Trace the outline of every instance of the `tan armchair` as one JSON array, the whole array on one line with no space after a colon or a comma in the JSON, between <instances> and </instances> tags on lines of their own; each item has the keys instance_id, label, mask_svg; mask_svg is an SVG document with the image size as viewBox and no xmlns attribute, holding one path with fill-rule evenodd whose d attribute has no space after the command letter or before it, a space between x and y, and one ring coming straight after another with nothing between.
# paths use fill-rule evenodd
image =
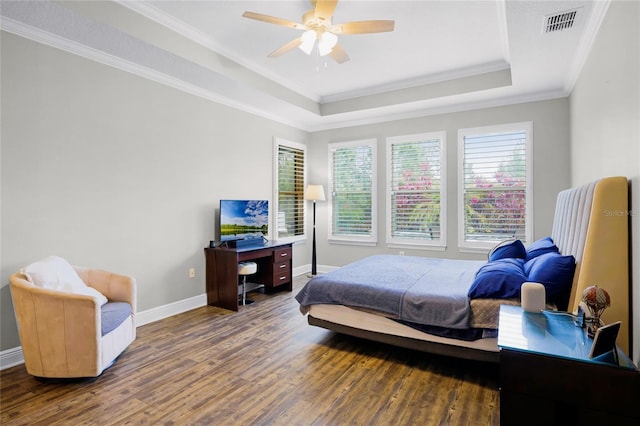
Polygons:
<instances>
[{"instance_id":1,"label":"tan armchair","mask_svg":"<svg viewBox=\"0 0 640 426\"><path fill-rule=\"evenodd\" d=\"M72 267L85 284L97 290L109 300L103 305L91 295L71 293L35 285L32 276L23 270L10 276L11 290L27 372L35 377L54 378L78 378L99 376L134 340L136 335L135 316L137 307L136 292L136 282L134 278L101 270L79 267ZM126 302L128 306L114 302Z\"/></svg>"}]
</instances>

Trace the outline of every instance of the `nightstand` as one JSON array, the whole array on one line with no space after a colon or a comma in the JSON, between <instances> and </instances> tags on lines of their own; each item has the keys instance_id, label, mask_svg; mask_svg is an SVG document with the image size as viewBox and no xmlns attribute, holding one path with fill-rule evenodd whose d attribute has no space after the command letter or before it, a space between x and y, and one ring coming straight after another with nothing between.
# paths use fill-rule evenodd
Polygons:
<instances>
[{"instance_id":1,"label":"nightstand","mask_svg":"<svg viewBox=\"0 0 640 426\"><path fill-rule=\"evenodd\" d=\"M604 358L590 359L589 354L593 342L584 329L575 326L572 317L566 314L546 312L537 314L525 312L521 307L502 305L500 309L498 340L500 351L500 417L502 425L599 425L640 425L640 372L628 357L618 348L618 363L608 362Z\"/></svg>"}]
</instances>

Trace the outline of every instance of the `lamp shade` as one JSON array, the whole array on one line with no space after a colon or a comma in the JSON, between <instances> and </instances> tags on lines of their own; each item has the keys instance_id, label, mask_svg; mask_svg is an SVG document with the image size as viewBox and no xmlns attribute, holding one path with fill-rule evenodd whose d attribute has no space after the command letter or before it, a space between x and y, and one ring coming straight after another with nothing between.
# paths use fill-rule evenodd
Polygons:
<instances>
[{"instance_id":1,"label":"lamp shade","mask_svg":"<svg viewBox=\"0 0 640 426\"><path fill-rule=\"evenodd\" d=\"M308 30L302 34L301 39L301 43L298 47L309 56L314 46L317 36L316 32L313 30Z\"/></svg>"},{"instance_id":2,"label":"lamp shade","mask_svg":"<svg viewBox=\"0 0 640 426\"><path fill-rule=\"evenodd\" d=\"M325 56L331 52L337 43L337 37L335 34L328 32L323 32L319 39L318 46L319 56Z\"/></svg>"},{"instance_id":3,"label":"lamp shade","mask_svg":"<svg viewBox=\"0 0 640 426\"><path fill-rule=\"evenodd\" d=\"M305 200L322 201L326 200L325 199L324 191L322 185L308 185L305 192Z\"/></svg>"}]
</instances>

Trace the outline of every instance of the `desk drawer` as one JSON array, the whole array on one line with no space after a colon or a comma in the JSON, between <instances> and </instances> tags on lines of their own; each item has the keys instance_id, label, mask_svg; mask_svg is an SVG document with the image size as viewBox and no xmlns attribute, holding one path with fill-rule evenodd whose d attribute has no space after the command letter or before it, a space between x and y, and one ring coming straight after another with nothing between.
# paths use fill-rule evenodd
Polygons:
<instances>
[{"instance_id":1,"label":"desk drawer","mask_svg":"<svg viewBox=\"0 0 640 426\"><path fill-rule=\"evenodd\" d=\"M288 267L284 270L278 271L274 271L273 282L273 287L285 284L288 284L291 280L290 271Z\"/></svg>"},{"instance_id":2,"label":"desk drawer","mask_svg":"<svg viewBox=\"0 0 640 426\"><path fill-rule=\"evenodd\" d=\"M280 262L287 261L289 261L292 257L292 251L291 247L287 247L285 248L275 249L273 252L274 260L272 261L276 264Z\"/></svg>"},{"instance_id":3,"label":"desk drawer","mask_svg":"<svg viewBox=\"0 0 640 426\"><path fill-rule=\"evenodd\" d=\"M287 260L288 261L275 262L273 265L273 270L274 276L283 272L288 272L290 267L291 261Z\"/></svg>"}]
</instances>

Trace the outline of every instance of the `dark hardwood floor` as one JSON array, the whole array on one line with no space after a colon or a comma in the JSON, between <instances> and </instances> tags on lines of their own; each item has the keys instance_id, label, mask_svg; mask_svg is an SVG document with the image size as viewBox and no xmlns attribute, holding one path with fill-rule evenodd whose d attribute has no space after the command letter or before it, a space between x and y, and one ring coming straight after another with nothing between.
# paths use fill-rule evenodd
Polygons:
<instances>
[{"instance_id":1,"label":"dark hardwood floor","mask_svg":"<svg viewBox=\"0 0 640 426\"><path fill-rule=\"evenodd\" d=\"M31 424L77 424L278 425L499 425L498 365L441 357L352 338L308 325L299 311L294 296L307 279L299 276L294 282L294 291L269 295L250 293L256 303L241 308L238 313L206 306L137 328L137 339L120 357L115 364L96 379L78 383L42 383L28 375L23 365L0 371L0 423L4 425Z\"/></svg>"}]
</instances>

